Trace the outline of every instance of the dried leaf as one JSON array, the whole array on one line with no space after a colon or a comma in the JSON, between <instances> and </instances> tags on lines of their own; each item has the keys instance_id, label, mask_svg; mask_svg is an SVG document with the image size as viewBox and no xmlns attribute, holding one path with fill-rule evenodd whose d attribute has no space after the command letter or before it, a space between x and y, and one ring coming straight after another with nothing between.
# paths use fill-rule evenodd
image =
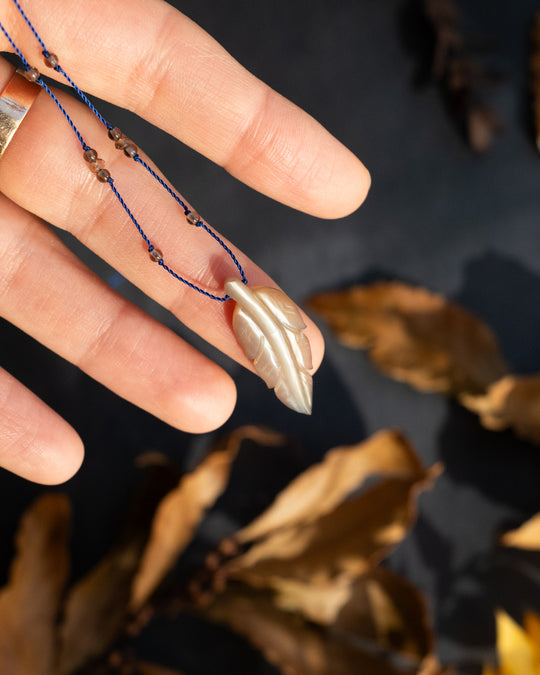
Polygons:
<instances>
[{"instance_id":1,"label":"dried leaf","mask_svg":"<svg viewBox=\"0 0 540 675\"><path fill-rule=\"evenodd\" d=\"M454 675L455 673L454 669L450 667L443 667L439 664L438 660L435 655L431 654L424 660L418 673L418 675Z\"/></svg>"},{"instance_id":2,"label":"dried leaf","mask_svg":"<svg viewBox=\"0 0 540 675\"><path fill-rule=\"evenodd\" d=\"M507 614L500 610L496 612L497 630L497 645L499 657L499 667L495 669L488 665L484 670L482 675L540 675L540 644L537 640L537 635L534 640L529 632L529 625L536 632L539 619L533 615L525 615L524 620L525 627L520 626Z\"/></svg>"},{"instance_id":3,"label":"dried leaf","mask_svg":"<svg viewBox=\"0 0 540 675\"><path fill-rule=\"evenodd\" d=\"M515 530L507 532L501 537L501 543L509 547L518 548L529 550L540 550L540 513L534 516Z\"/></svg>"},{"instance_id":4,"label":"dried leaf","mask_svg":"<svg viewBox=\"0 0 540 675\"><path fill-rule=\"evenodd\" d=\"M0 672L12 675L56 675L55 665L56 649L56 625L61 599L69 568L68 541L71 517L69 502L64 495L50 494L42 497L27 510L22 519L16 539L17 553L12 565L8 584L0 593Z\"/></svg>"},{"instance_id":5,"label":"dried leaf","mask_svg":"<svg viewBox=\"0 0 540 675\"><path fill-rule=\"evenodd\" d=\"M283 675L357 675L362 672L371 675L413 675L413 670L398 670L383 658L361 649L355 640L321 627L308 624L295 615L281 612L274 606L271 597L262 592L256 592L243 588L235 588L220 596L217 600L206 612L209 617L228 626L245 637L262 652L266 659L280 669Z\"/></svg>"},{"instance_id":6,"label":"dried leaf","mask_svg":"<svg viewBox=\"0 0 540 675\"><path fill-rule=\"evenodd\" d=\"M353 585L360 575L364 574L394 546L402 540L415 516L414 493L429 476L404 438L395 432L385 431L359 445L333 449L322 462L303 473L284 490L266 512L237 535L239 542L252 544L246 553L231 560L228 565L229 576L254 586L272 589L276 592L275 601L280 608L301 613L310 620L325 624L332 623L351 596ZM370 485L359 491L367 479L371 479Z\"/></svg>"},{"instance_id":7,"label":"dried leaf","mask_svg":"<svg viewBox=\"0 0 540 675\"><path fill-rule=\"evenodd\" d=\"M422 472L422 466L412 448L402 435L394 431L383 431L356 445L336 448L328 452L322 462L311 467L290 483L263 514L236 535L236 540L243 544L255 541L279 529L299 526L313 522L322 516L329 513L368 478L373 476L418 474Z\"/></svg>"},{"instance_id":8,"label":"dried leaf","mask_svg":"<svg viewBox=\"0 0 540 675\"><path fill-rule=\"evenodd\" d=\"M408 478L389 478L362 494L346 501L329 514L310 524L279 531L257 544L245 554L230 563L230 576L253 586L271 588L276 592L275 602L281 608L299 612L311 620L325 624L332 623L351 596L354 581L368 570L403 539L415 516L413 493L426 474L418 475Z\"/></svg>"},{"instance_id":9,"label":"dried leaf","mask_svg":"<svg viewBox=\"0 0 540 675\"><path fill-rule=\"evenodd\" d=\"M480 416L481 423L489 430L500 430L512 428L518 436L538 444L540 443L540 375L524 376L509 375L492 384L484 396L465 396L462 402L466 407Z\"/></svg>"},{"instance_id":10,"label":"dried leaf","mask_svg":"<svg viewBox=\"0 0 540 675\"><path fill-rule=\"evenodd\" d=\"M265 445L271 446L279 444L284 439L280 435L254 427L245 427L235 431L191 473L182 477L177 487L164 498L156 512L149 540L142 557L140 568L134 580L131 596L130 605L132 611L138 611L148 600L168 572L172 569L181 553L190 542L207 509L211 507L226 487L229 477L232 463L243 441L248 438L254 439Z\"/></svg>"},{"instance_id":11,"label":"dried leaf","mask_svg":"<svg viewBox=\"0 0 540 675\"><path fill-rule=\"evenodd\" d=\"M310 300L310 307L320 313L334 330L342 343L351 347L368 349L372 360L386 373L423 391L437 391L458 396L464 393L483 393L489 385L503 376L507 371L494 336L488 327L470 313L436 294L400 283L388 282L363 287L356 286L344 291L322 294Z\"/></svg>"},{"instance_id":12,"label":"dried leaf","mask_svg":"<svg viewBox=\"0 0 540 675\"><path fill-rule=\"evenodd\" d=\"M63 621L60 627L59 665L55 675L69 675L93 660L102 657L119 636L124 628L134 575L139 567L141 555L147 540L154 512L159 502L177 480L175 470L163 465L154 465L150 471L123 533L114 547L94 568L71 589L66 600Z\"/></svg>"},{"instance_id":13,"label":"dried leaf","mask_svg":"<svg viewBox=\"0 0 540 675\"><path fill-rule=\"evenodd\" d=\"M433 641L424 600L420 591L405 579L385 568L380 567L359 578L354 584L350 597L334 622L334 627L347 632L378 643L388 650L419 659L427 658L433 648ZM427 673L427 660L423 665Z\"/></svg>"},{"instance_id":14,"label":"dried leaf","mask_svg":"<svg viewBox=\"0 0 540 675\"><path fill-rule=\"evenodd\" d=\"M141 552L140 542L133 542L124 547L115 549L98 564L89 574L73 587L66 601L64 620L60 630L61 642L59 669L60 675L69 675L90 661L103 655L120 633L126 617L132 580L139 563Z\"/></svg>"}]
</instances>

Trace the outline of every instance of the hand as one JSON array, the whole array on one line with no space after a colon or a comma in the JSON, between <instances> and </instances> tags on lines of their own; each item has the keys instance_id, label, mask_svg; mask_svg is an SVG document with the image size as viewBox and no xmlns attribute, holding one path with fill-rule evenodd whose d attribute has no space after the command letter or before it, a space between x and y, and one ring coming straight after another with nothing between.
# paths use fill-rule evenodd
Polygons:
<instances>
[{"instance_id":1,"label":"hand","mask_svg":"<svg viewBox=\"0 0 540 675\"><path fill-rule=\"evenodd\" d=\"M77 259L40 219L71 232L82 242L204 338L244 365L250 366L230 330L230 303L213 302L179 283L148 261L140 239L107 186L96 181L85 165L77 139L49 97L42 91L0 161L0 314L119 395L181 430L200 433L220 426L232 412L236 396L234 383L224 371L164 326L118 295ZM50 50L57 54L61 65L84 91L133 111L197 150L254 188L290 206L324 218L342 217L358 207L369 188L369 175L359 160L310 117L249 73L196 24L160 0L23 0L23 5ZM182 246L178 246L178 205L138 167L114 150L101 125L84 105L57 93L89 144L98 149L128 205L165 253L171 266L199 285L220 292L226 277L236 275L229 258L196 228L182 227ZM0 371L0 465L33 481L54 484L72 477L82 462L83 444L74 429L7 372ZM0 0L0 18L30 63L50 77L61 76L44 67L39 46L10 0ZM274 285L264 272L238 253L251 285ZM316 368L322 359L323 341L315 325L306 320ZM0 91L5 86L13 68L0 59ZM11 49L0 35L0 50Z\"/></svg>"}]
</instances>

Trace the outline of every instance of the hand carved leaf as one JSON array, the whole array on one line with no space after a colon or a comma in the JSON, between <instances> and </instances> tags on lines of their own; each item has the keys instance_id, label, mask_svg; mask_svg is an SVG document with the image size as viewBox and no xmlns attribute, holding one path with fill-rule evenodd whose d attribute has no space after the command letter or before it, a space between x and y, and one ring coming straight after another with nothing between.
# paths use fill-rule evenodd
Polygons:
<instances>
[{"instance_id":1,"label":"hand carved leaf","mask_svg":"<svg viewBox=\"0 0 540 675\"><path fill-rule=\"evenodd\" d=\"M240 281L232 279L225 282L225 292L237 302L233 317L233 329L238 341L251 361L257 373L274 392L280 401L297 412L310 414L312 403L312 378L309 372L312 367L310 343L303 332L305 325L301 316L294 303L278 289L266 287L249 288Z\"/></svg>"}]
</instances>

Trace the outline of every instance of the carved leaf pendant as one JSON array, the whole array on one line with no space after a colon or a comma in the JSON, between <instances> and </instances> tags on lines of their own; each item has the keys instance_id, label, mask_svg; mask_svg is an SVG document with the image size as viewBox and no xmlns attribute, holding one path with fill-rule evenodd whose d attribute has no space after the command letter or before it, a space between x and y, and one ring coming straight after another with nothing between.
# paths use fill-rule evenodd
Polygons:
<instances>
[{"instance_id":1,"label":"carved leaf pendant","mask_svg":"<svg viewBox=\"0 0 540 675\"><path fill-rule=\"evenodd\" d=\"M306 327L300 314L294 303L280 290L268 287L258 287L250 288L237 279L230 279L224 284L225 292L237 302L233 316L233 330L246 355L252 362L257 373L274 392L280 401L297 412L311 415L312 401L312 378L309 371L312 367L311 350L309 342L303 331Z\"/></svg>"}]
</instances>

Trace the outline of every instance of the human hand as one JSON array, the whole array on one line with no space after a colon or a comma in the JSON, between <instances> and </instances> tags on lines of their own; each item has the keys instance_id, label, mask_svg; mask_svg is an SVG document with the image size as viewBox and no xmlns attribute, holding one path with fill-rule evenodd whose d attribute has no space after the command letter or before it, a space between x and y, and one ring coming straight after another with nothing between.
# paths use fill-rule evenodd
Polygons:
<instances>
[{"instance_id":1,"label":"human hand","mask_svg":"<svg viewBox=\"0 0 540 675\"><path fill-rule=\"evenodd\" d=\"M121 396L177 428L198 433L217 428L230 416L236 400L235 386L228 374L160 323L117 294L72 254L40 219L67 230L192 329L235 360L250 367L230 328L230 303L212 302L151 265L132 224L105 185L98 183L86 167L77 140L51 100L42 91L0 161L0 249L4 254L0 272L0 314ZM27 9L50 50L57 54L62 66L84 91L132 111L194 148L252 187L288 205L323 218L346 216L365 199L370 177L360 161L310 117L250 74L201 28L161 0L32 0ZM104 141L104 129L86 107L67 96L56 93L91 146L99 149L130 207L166 253L172 267L201 286L220 292L227 277L234 276L235 268L225 254L215 263L216 243L195 228L178 226L178 206L151 180ZM6 371L0 370L0 465L32 481L54 484L72 477L82 461L83 444L73 428ZM30 63L52 78L58 74L42 66L40 47L10 0L0 0L0 18ZM274 285L265 273L243 255L238 253L251 285ZM316 326L306 319L316 369L322 357L323 343ZM14 69L0 59L0 92ZM8 41L0 36L0 49L10 51Z\"/></svg>"}]
</instances>

